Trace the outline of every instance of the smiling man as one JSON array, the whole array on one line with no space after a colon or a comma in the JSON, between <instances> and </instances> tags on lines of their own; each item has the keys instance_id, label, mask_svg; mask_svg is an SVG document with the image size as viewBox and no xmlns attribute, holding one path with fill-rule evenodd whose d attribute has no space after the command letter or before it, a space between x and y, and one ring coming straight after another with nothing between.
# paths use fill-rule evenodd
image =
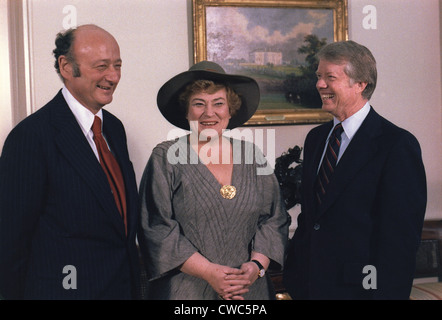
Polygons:
<instances>
[{"instance_id":1,"label":"smiling man","mask_svg":"<svg viewBox=\"0 0 442 320\"><path fill-rule=\"evenodd\" d=\"M290 242L284 275L284 283L293 299L408 299L413 279L417 249L419 244L426 205L426 180L419 143L411 133L398 127L377 114L368 103L376 86L377 74L375 58L367 48L352 41L344 41L326 45L318 54L319 61L316 86L323 103L322 108L334 115L334 120L311 130L305 140L302 183L302 209L298 219L298 227ZM371 273L366 275L367 266Z\"/></svg>"},{"instance_id":2,"label":"smiling man","mask_svg":"<svg viewBox=\"0 0 442 320\"><path fill-rule=\"evenodd\" d=\"M113 94L118 84L121 77L121 70L122 62L119 47L112 35L97 27L90 25L79 27L75 32L75 40L72 44L72 57L68 55L59 55L57 63L59 72L69 93L84 107L94 114L100 111L103 106L112 102Z\"/></svg>"},{"instance_id":3,"label":"smiling man","mask_svg":"<svg viewBox=\"0 0 442 320\"><path fill-rule=\"evenodd\" d=\"M119 47L113 36L106 31L94 25L84 25L57 35L54 52L56 70L65 85L52 100L39 110L25 119L12 130L5 143L0 161L0 294L6 299L130 299L138 297L139 277L138 255L135 241L138 219L138 196L134 170L129 158L124 127L117 118L101 108L112 101L114 92L120 80L122 63Z\"/></svg>"}]
</instances>

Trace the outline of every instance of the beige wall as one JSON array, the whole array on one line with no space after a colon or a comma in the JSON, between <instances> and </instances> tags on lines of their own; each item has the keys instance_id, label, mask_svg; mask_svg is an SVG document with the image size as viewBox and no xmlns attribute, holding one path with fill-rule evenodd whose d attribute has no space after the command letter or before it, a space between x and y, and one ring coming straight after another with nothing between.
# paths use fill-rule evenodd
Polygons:
<instances>
[{"instance_id":1,"label":"beige wall","mask_svg":"<svg viewBox=\"0 0 442 320\"><path fill-rule=\"evenodd\" d=\"M29 25L30 47L28 59L30 63L31 109L36 110L54 96L62 85L53 69L53 60L51 53L56 33L63 29L63 21L67 21L68 12L62 12L67 5L73 5L77 13L77 24L94 23L110 31L119 41L123 62L123 75L113 101L107 108L122 120L126 127L130 154L139 181L152 149L159 142L166 139L168 133L173 127L161 115L156 107L156 94L161 85L176 73L187 70L192 60L191 0L94 0L29 0L24 2L25 16ZM421 144L428 178L429 201L426 219L442 218L442 131L440 29L440 0L349 0L349 38L370 47L378 62L378 86L371 102L378 112L416 135ZM15 123L12 116L11 101L8 88L4 86L4 70L9 71L5 62L7 27L4 18L6 9L5 0L0 2L0 39L1 43L0 68L2 77L0 96L0 149L7 134ZM306 135L313 125L273 127L276 131L276 157L294 145L302 146ZM363 7L373 3L377 10L377 29L363 29Z\"/></svg>"}]
</instances>

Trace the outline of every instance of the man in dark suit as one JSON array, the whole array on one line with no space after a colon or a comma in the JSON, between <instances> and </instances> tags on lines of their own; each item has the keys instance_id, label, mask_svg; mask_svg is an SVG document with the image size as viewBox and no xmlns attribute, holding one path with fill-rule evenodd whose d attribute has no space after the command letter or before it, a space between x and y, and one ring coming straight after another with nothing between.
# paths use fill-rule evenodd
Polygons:
<instances>
[{"instance_id":1,"label":"man in dark suit","mask_svg":"<svg viewBox=\"0 0 442 320\"><path fill-rule=\"evenodd\" d=\"M284 275L284 283L293 299L408 299L414 274L416 252L419 244L426 205L426 180L419 143L412 134L396 126L376 113L368 102L375 88L377 75L375 59L367 48L351 41L328 44L318 53L317 88L323 102L322 108L335 116L333 121L315 128L307 135L304 147L302 186L302 209L298 219L298 226L290 243ZM337 131L332 129L337 125Z\"/></svg>"},{"instance_id":2,"label":"man in dark suit","mask_svg":"<svg viewBox=\"0 0 442 320\"><path fill-rule=\"evenodd\" d=\"M112 101L112 95L121 77L121 61L119 47L114 37L104 30L94 25L84 25L57 35L55 51L56 68L65 85L49 103L17 125L11 132L5 142L0 161L0 293L5 299L131 299L137 297L139 284L138 254L135 241L138 219L138 198L134 170L129 158L124 127L117 118L101 108ZM123 178L122 189L118 189L118 203L106 173L100 163L104 160L90 128L97 117L99 131L101 119L104 139L117 162Z\"/></svg>"}]
</instances>

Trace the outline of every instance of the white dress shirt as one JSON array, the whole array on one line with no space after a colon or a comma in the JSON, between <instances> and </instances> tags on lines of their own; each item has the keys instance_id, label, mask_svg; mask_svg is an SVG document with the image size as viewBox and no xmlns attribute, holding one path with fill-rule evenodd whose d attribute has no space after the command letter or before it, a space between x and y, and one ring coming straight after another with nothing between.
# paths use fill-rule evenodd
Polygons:
<instances>
[{"instance_id":1,"label":"white dress shirt","mask_svg":"<svg viewBox=\"0 0 442 320\"><path fill-rule=\"evenodd\" d=\"M94 121L95 114L94 114L76 100L65 86L62 87L62 93L70 109L73 113L82 130L96 157L99 161L99 155L95 143L93 139L92 125ZM96 115L103 121L102 111L101 109Z\"/></svg>"},{"instance_id":2,"label":"white dress shirt","mask_svg":"<svg viewBox=\"0 0 442 320\"><path fill-rule=\"evenodd\" d=\"M371 108L368 101L360 110L348 118L342 121L342 126L344 130L341 136L341 143L339 152L337 162L338 163L345 151L354 136L358 130L368 114ZM334 123L333 127L329 133L327 137L327 142L332 133L334 128L340 121L334 117ZM327 145L327 143L322 154L320 165L322 162L322 158L324 157ZM320 167L319 164L318 171Z\"/></svg>"}]
</instances>

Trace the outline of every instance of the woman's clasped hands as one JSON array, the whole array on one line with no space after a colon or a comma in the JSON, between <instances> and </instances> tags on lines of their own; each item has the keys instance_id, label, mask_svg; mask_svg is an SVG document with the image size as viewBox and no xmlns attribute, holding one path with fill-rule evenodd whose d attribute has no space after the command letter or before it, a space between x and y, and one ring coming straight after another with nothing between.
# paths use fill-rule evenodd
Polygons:
<instances>
[{"instance_id":1,"label":"woman's clasped hands","mask_svg":"<svg viewBox=\"0 0 442 320\"><path fill-rule=\"evenodd\" d=\"M217 264L213 264L208 268L205 280L209 283L222 299L227 300L244 300L243 295L249 291L249 288L258 278L259 269L254 262L247 262L242 264L240 268L234 268Z\"/></svg>"},{"instance_id":2,"label":"woman's clasped hands","mask_svg":"<svg viewBox=\"0 0 442 320\"><path fill-rule=\"evenodd\" d=\"M254 262L250 261L243 263L239 268L235 268L210 262L204 257L200 253L196 252L181 266L180 270L188 274L202 279L208 282L211 287L216 291L220 298L227 300L244 300L243 295L249 291L249 287L258 279L259 267ZM263 255L256 253L252 253L252 258L258 257L264 264L264 265L268 267L269 259Z\"/></svg>"}]
</instances>

